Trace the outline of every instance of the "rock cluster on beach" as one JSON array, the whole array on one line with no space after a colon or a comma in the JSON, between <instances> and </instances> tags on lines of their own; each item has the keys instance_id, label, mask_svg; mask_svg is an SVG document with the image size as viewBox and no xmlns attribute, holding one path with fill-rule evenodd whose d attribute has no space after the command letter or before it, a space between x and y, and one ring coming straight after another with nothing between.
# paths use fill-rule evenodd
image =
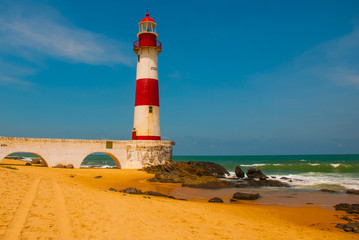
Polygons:
<instances>
[{"instance_id":1,"label":"rock cluster on beach","mask_svg":"<svg viewBox=\"0 0 359 240\"><path fill-rule=\"evenodd\" d=\"M289 187L289 184L276 180L268 180L266 175L261 172L261 170L254 168L249 169L246 173L239 167L236 167L235 171L236 175L239 180L238 182L228 181L217 179L226 177L229 173L225 168L218 164L211 162L198 162L191 161L187 162L170 162L165 164L154 166L149 166L142 169L149 173L155 174L155 177L148 180L152 182L173 183L182 183L182 186L186 187L212 189L238 187L258 187L262 186L279 187Z\"/></svg>"},{"instance_id":2,"label":"rock cluster on beach","mask_svg":"<svg viewBox=\"0 0 359 240\"><path fill-rule=\"evenodd\" d=\"M223 181L217 178L224 177L230 173L226 169L218 164L211 162L194 162L190 161L188 162L170 162L162 165L150 166L143 168L143 170L149 173L155 174L155 178L149 179L150 182L175 183L182 183L182 186L194 188L200 188L213 189L222 188L235 187L235 183L228 181Z\"/></svg>"},{"instance_id":3,"label":"rock cluster on beach","mask_svg":"<svg viewBox=\"0 0 359 240\"><path fill-rule=\"evenodd\" d=\"M278 180L268 179L268 178L261 170L256 168L252 168L248 169L245 176L243 170L239 168L241 167L236 167L235 171L236 175L239 179L237 183L236 182L236 187L242 188L245 187L263 187L261 186L270 187L289 187L289 184L286 183ZM246 178L244 177L247 176Z\"/></svg>"},{"instance_id":4,"label":"rock cluster on beach","mask_svg":"<svg viewBox=\"0 0 359 240\"><path fill-rule=\"evenodd\" d=\"M340 211L344 211L349 214L351 216L345 215L341 218L347 221L349 222L345 224L340 223L336 225L336 227L342 229L347 232L350 232L359 233L359 204L353 204L341 203L334 206L335 210Z\"/></svg>"}]
</instances>

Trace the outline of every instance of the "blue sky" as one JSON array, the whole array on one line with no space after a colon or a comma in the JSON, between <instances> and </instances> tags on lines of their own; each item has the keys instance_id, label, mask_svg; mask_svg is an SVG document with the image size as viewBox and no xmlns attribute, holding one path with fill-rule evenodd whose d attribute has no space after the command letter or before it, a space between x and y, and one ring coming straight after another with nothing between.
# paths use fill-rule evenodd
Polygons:
<instances>
[{"instance_id":1,"label":"blue sky","mask_svg":"<svg viewBox=\"0 0 359 240\"><path fill-rule=\"evenodd\" d=\"M176 1L50 1L20 1L0 0L0 86L1 102L0 136L102 139L130 139L133 120L136 62L136 57L132 50L132 42L137 39L138 23L145 15L147 9L158 24L157 31L164 48L159 57L159 76L162 138L176 141L174 155L218 155L359 153L359 1Z\"/></svg>"}]
</instances>

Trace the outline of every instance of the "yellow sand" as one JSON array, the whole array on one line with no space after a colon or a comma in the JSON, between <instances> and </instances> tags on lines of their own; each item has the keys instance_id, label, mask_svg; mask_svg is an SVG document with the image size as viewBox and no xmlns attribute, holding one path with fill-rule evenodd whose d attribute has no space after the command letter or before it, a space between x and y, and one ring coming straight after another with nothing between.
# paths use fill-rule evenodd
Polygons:
<instances>
[{"instance_id":1,"label":"yellow sand","mask_svg":"<svg viewBox=\"0 0 359 240\"><path fill-rule=\"evenodd\" d=\"M13 166L19 170L7 169L0 164L0 239L342 239L358 239L359 234L347 233L335 228L335 224L343 221L334 216L343 213L330 210L312 207L295 208L251 205L242 203L238 204L221 204L193 201L182 201L157 197L145 198L140 195L125 195L121 193L108 191L109 186L117 189L134 186L145 190L149 183L144 181L152 176L143 172L132 170L106 169L57 169L44 167L26 166ZM97 180L93 176L103 176Z\"/></svg>"}]
</instances>

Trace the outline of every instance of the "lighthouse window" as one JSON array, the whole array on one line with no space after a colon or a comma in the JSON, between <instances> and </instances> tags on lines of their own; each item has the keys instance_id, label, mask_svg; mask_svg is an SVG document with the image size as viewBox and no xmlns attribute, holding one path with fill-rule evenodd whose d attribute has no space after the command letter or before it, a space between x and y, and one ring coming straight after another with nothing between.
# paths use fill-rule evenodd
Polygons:
<instances>
[{"instance_id":1,"label":"lighthouse window","mask_svg":"<svg viewBox=\"0 0 359 240\"><path fill-rule=\"evenodd\" d=\"M140 59L140 55L138 55L138 59L137 59L139 63Z\"/></svg>"},{"instance_id":2,"label":"lighthouse window","mask_svg":"<svg viewBox=\"0 0 359 240\"><path fill-rule=\"evenodd\" d=\"M153 111L153 107L151 106L149 106L149 113L152 113Z\"/></svg>"}]
</instances>

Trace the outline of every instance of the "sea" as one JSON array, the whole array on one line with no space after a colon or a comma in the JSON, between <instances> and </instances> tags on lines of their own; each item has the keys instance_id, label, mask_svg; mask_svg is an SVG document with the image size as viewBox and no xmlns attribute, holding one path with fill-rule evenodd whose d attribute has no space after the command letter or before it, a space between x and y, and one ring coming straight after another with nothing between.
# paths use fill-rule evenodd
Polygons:
<instances>
[{"instance_id":1,"label":"sea","mask_svg":"<svg viewBox=\"0 0 359 240\"><path fill-rule=\"evenodd\" d=\"M359 189L359 154L346 154L344 155L270 155L248 156L173 156L173 161L201 161L214 162L223 166L231 174L227 177L231 178L235 176L235 169L237 165L245 172L250 168L258 168L266 175L272 179L284 181L296 188L314 189L327 188L340 191L346 189ZM82 167L87 167L96 166L106 168L110 168L116 166L112 159L107 155L99 155L94 154L87 157L83 162Z\"/></svg>"},{"instance_id":2,"label":"sea","mask_svg":"<svg viewBox=\"0 0 359 240\"><path fill-rule=\"evenodd\" d=\"M303 189L315 189L328 188L339 191L347 189L359 189L359 154L345 154L343 155L280 155L236 156L173 156L173 161L199 161L214 162L221 165L229 171L228 180L235 175L234 171L237 165L245 172L250 168L258 168L271 179L275 179L287 182L294 188ZM95 153L86 157L80 167L115 168L115 163L109 155L100 153ZM15 153L10 156L18 156L28 159L37 158L37 156L26 153Z\"/></svg>"}]
</instances>

